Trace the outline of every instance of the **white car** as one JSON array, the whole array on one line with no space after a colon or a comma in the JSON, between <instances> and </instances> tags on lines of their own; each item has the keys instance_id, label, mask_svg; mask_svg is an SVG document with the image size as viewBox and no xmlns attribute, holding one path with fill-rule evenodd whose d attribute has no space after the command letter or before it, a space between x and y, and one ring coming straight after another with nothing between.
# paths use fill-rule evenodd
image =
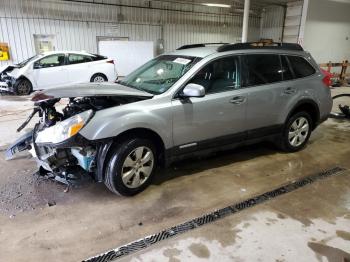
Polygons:
<instances>
[{"instance_id":1,"label":"white car","mask_svg":"<svg viewBox=\"0 0 350 262\"><path fill-rule=\"evenodd\" d=\"M56 51L52 52L46 52L42 54L34 56L18 64L6 66L0 69L0 92L7 92L14 93L18 95L26 95L30 93L34 90L39 90L80 83L93 82L115 82L117 75L116 69L113 60L103 56L84 52L64 51Z\"/></svg>"}]
</instances>

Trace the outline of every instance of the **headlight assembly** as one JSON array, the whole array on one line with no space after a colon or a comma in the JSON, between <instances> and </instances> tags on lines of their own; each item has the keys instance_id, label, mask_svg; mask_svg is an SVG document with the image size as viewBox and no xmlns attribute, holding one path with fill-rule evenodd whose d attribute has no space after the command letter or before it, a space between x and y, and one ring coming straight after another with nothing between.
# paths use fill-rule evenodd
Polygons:
<instances>
[{"instance_id":1,"label":"headlight assembly","mask_svg":"<svg viewBox=\"0 0 350 262\"><path fill-rule=\"evenodd\" d=\"M59 143L64 141L72 137L78 133L85 125L91 117L93 113L92 109L81 113L67 119L63 121L57 123L53 126L46 129L38 133L38 135L35 141L37 143Z\"/></svg>"}]
</instances>

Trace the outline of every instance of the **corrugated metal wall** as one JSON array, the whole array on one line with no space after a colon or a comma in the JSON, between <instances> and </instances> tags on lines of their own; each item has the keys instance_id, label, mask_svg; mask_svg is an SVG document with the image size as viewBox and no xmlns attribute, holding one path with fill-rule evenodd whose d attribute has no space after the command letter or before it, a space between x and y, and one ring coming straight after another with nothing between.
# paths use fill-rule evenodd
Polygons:
<instances>
[{"instance_id":1,"label":"corrugated metal wall","mask_svg":"<svg viewBox=\"0 0 350 262\"><path fill-rule=\"evenodd\" d=\"M159 39L163 39L165 52L184 44L206 42L236 42L241 38L242 16L238 14L220 13L220 9L189 5L182 5L166 2L154 2L153 7L147 6L147 1L125 0L103 0L106 5L89 3L80 3L65 1L41 0L0 0L0 42L7 42L10 46L11 61L0 63L2 65L23 60L35 54L34 41L34 35L55 35L56 50L84 50L95 53L97 52L97 37L126 37L132 40L147 40L155 42ZM259 16L253 15L250 20L249 40L256 40L260 38L261 25ZM117 2L125 6L108 5ZM264 36L269 34L266 28ZM279 27L280 25L272 24Z\"/></svg>"}]
</instances>

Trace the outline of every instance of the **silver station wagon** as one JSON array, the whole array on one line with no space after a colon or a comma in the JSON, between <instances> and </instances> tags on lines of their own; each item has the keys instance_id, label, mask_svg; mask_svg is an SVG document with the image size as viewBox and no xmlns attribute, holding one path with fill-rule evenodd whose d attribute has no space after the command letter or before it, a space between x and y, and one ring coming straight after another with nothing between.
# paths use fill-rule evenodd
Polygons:
<instances>
[{"instance_id":1,"label":"silver station wagon","mask_svg":"<svg viewBox=\"0 0 350 262\"><path fill-rule=\"evenodd\" d=\"M263 140L269 140L278 144L283 151L294 152L304 148L312 132L319 124L327 119L332 107L332 100L323 75L311 55L296 44L278 43L262 46L252 43L242 44L200 44L183 46L173 52L158 56L115 84L101 83L84 84L46 90L35 94L33 98L35 105L33 113L19 129L20 130L28 123L33 115L39 114L40 120L32 131L23 136L7 150L7 157L11 158L18 151L29 150L36 159L40 167L40 173L49 174L67 179L79 175L91 175L97 182L103 182L113 193L129 196L139 193L149 185L157 166L166 166L179 159L199 154L205 154ZM58 108L56 102L68 101L64 108Z\"/></svg>"}]
</instances>

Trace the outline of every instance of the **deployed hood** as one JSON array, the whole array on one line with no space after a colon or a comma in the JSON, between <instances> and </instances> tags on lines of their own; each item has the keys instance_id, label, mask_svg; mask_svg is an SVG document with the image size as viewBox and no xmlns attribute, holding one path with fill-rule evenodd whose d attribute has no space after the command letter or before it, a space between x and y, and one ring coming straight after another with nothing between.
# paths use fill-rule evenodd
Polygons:
<instances>
[{"instance_id":1,"label":"deployed hood","mask_svg":"<svg viewBox=\"0 0 350 262\"><path fill-rule=\"evenodd\" d=\"M105 96L122 96L145 97L153 97L153 94L118 84L114 83L89 83L85 84L81 84L70 86L50 89L35 93L32 98L32 101L40 101L49 99L60 98L82 97Z\"/></svg>"}]
</instances>

